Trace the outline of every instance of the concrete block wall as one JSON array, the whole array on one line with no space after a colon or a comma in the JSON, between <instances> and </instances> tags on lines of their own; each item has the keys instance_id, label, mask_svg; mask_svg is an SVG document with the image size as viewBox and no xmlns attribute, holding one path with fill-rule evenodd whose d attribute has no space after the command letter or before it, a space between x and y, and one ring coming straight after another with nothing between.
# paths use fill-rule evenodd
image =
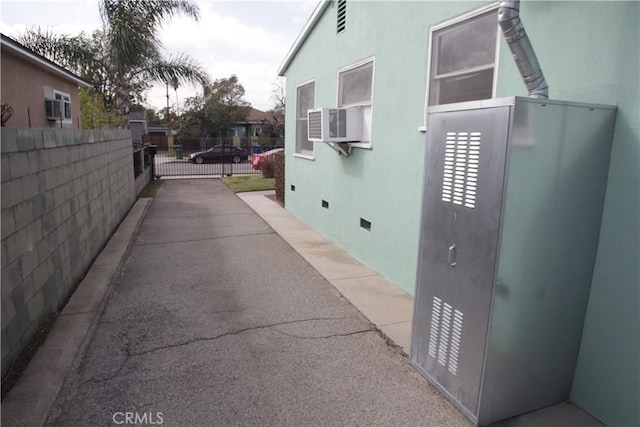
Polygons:
<instances>
[{"instance_id":1,"label":"concrete block wall","mask_svg":"<svg viewBox=\"0 0 640 427\"><path fill-rule=\"evenodd\" d=\"M151 167L145 167L143 174L142 174L135 179L135 192L136 196L139 196L142 191L146 186L152 179L151 172Z\"/></svg>"},{"instance_id":2,"label":"concrete block wall","mask_svg":"<svg viewBox=\"0 0 640 427\"><path fill-rule=\"evenodd\" d=\"M87 130L2 128L1 133L1 289L2 311L1 320L2 376L8 371L16 357L28 342L45 317L59 309L134 202L135 196L131 136L128 130Z\"/></svg>"}]
</instances>

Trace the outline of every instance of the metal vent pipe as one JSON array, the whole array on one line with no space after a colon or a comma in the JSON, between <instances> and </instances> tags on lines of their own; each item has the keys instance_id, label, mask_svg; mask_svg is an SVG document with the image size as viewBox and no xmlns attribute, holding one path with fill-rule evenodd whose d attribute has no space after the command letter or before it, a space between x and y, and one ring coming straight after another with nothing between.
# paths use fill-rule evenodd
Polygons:
<instances>
[{"instance_id":1,"label":"metal vent pipe","mask_svg":"<svg viewBox=\"0 0 640 427\"><path fill-rule=\"evenodd\" d=\"M498 22L501 28L523 80L528 90L529 96L535 98L548 98L548 87L544 76L534 50L522 24L519 14L519 0L501 1L499 5L498 14Z\"/></svg>"}]
</instances>

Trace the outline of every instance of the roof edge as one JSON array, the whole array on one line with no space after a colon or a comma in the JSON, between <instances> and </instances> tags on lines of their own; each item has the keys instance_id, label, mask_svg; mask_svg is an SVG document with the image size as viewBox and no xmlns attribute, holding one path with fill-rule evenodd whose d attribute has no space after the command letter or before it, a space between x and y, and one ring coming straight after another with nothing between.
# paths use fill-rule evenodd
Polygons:
<instances>
[{"instance_id":1,"label":"roof edge","mask_svg":"<svg viewBox=\"0 0 640 427\"><path fill-rule=\"evenodd\" d=\"M41 65L58 75L79 85L85 87L92 87L91 83L80 77L63 67L49 60L43 56L36 53L30 49L24 46L12 38L0 33L1 46L23 57L30 61Z\"/></svg>"},{"instance_id":2,"label":"roof edge","mask_svg":"<svg viewBox=\"0 0 640 427\"><path fill-rule=\"evenodd\" d=\"M293 59L301 47L304 42L311 32L327 7L331 4L332 0L320 0L314 11L308 20L287 54L278 69L278 73L277 75L281 77L285 75L287 69Z\"/></svg>"}]
</instances>

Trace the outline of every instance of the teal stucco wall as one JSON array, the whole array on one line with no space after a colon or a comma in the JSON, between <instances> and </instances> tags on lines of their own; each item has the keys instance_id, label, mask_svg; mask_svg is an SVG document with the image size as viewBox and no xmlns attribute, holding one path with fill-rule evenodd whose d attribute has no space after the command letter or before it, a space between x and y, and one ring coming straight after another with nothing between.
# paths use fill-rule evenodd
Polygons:
<instances>
[{"instance_id":1,"label":"teal stucco wall","mask_svg":"<svg viewBox=\"0 0 640 427\"><path fill-rule=\"evenodd\" d=\"M429 27L486 3L451 2L432 7L425 2L348 2L346 32L336 35L336 8L330 5L287 70L286 167L287 208L327 237L409 293L414 293L425 144L425 134L417 129L424 124L427 59ZM337 101L337 70L370 57L374 58L372 149L355 148L347 159L325 144L315 144L313 160L294 157L296 85L315 79L316 94L315 105L319 107L335 106ZM360 228L360 217L372 223L371 232ZM321 200L329 201L329 210L321 207ZM290 185L295 185L295 192L290 191Z\"/></svg>"},{"instance_id":2,"label":"teal stucco wall","mask_svg":"<svg viewBox=\"0 0 640 427\"><path fill-rule=\"evenodd\" d=\"M550 86L550 98L618 105L605 202L598 249L578 360L570 400L610 426L640 426L640 306L639 228L640 214L640 27L640 2L606 2L522 2L522 17ZM502 53L498 95L526 94L505 48Z\"/></svg>"},{"instance_id":3,"label":"teal stucco wall","mask_svg":"<svg viewBox=\"0 0 640 427\"><path fill-rule=\"evenodd\" d=\"M414 293L426 134L417 131L424 121L424 113L430 27L482 6L489 2L348 2L346 32L336 35L336 8L330 5L286 70L287 83L286 196L287 208L321 233L409 293ZM598 251L571 398L575 403L608 425L640 426L640 379L639 296L640 146L640 85L639 40L640 2L522 1L521 16L547 78L552 99L619 105L618 109ZM338 69L370 57L374 58L372 149L354 149L347 159L323 144L315 144L314 160L294 157L295 137L296 85L315 79L316 107L336 106ZM505 43L501 40L496 96L526 95L526 90ZM360 228L360 217L372 222L371 232ZM321 207L321 200L329 201L329 210Z\"/></svg>"},{"instance_id":4,"label":"teal stucco wall","mask_svg":"<svg viewBox=\"0 0 640 427\"><path fill-rule=\"evenodd\" d=\"M610 426L640 426L640 266L639 232L640 212L640 2L528 2L524 1L521 8L521 15L550 87L550 98L618 105L600 237L578 360L570 400ZM497 96L527 95L504 42L502 42Z\"/></svg>"}]
</instances>

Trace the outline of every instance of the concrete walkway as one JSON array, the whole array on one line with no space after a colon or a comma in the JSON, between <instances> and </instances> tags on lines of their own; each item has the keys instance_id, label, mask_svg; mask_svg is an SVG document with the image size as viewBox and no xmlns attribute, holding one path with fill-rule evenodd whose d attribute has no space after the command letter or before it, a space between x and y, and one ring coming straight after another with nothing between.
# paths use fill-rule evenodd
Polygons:
<instances>
[{"instance_id":1,"label":"concrete walkway","mask_svg":"<svg viewBox=\"0 0 640 427\"><path fill-rule=\"evenodd\" d=\"M413 298L405 292L336 246L296 217L265 196L273 191L242 193L237 195L261 217L316 270L385 334L406 353L409 353L411 337L411 325L413 309Z\"/></svg>"},{"instance_id":2,"label":"concrete walkway","mask_svg":"<svg viewBox=\"0 0 640 427\"><path fill-rule=\"evenodd\" d=\"M236 196L217 180L180 180L164 182L154 201L140 200L107 247L110 270L99 259L72 299L70 314L62 317L20 381L2 405L3 425L109 425L126 423L176 425L382 425L467 426L472 425L413 368L404 354L410 346L411 297L345 253L259 192ZM505 426L599 425L595 420L569 403L499 423ZM72 315L84 316L79 323L70 320Z\"/></svg>"},{"instance_id":3,"label":"concrete walkway","mask_svg":"<svg viewBox=\"0 0 640 427\"><path fill-rule=\"evenodd\" d=\"M240 198L265 220L268 224L328 281L387 336L406 353L410 352L413 298L372 270L367 267L339 248L292 214L267 198L274 191L265 191L237 194ZM497 427L604 427L599 421L568 401L560 404L492 424Z\"/></svg>"}]
</instances>

